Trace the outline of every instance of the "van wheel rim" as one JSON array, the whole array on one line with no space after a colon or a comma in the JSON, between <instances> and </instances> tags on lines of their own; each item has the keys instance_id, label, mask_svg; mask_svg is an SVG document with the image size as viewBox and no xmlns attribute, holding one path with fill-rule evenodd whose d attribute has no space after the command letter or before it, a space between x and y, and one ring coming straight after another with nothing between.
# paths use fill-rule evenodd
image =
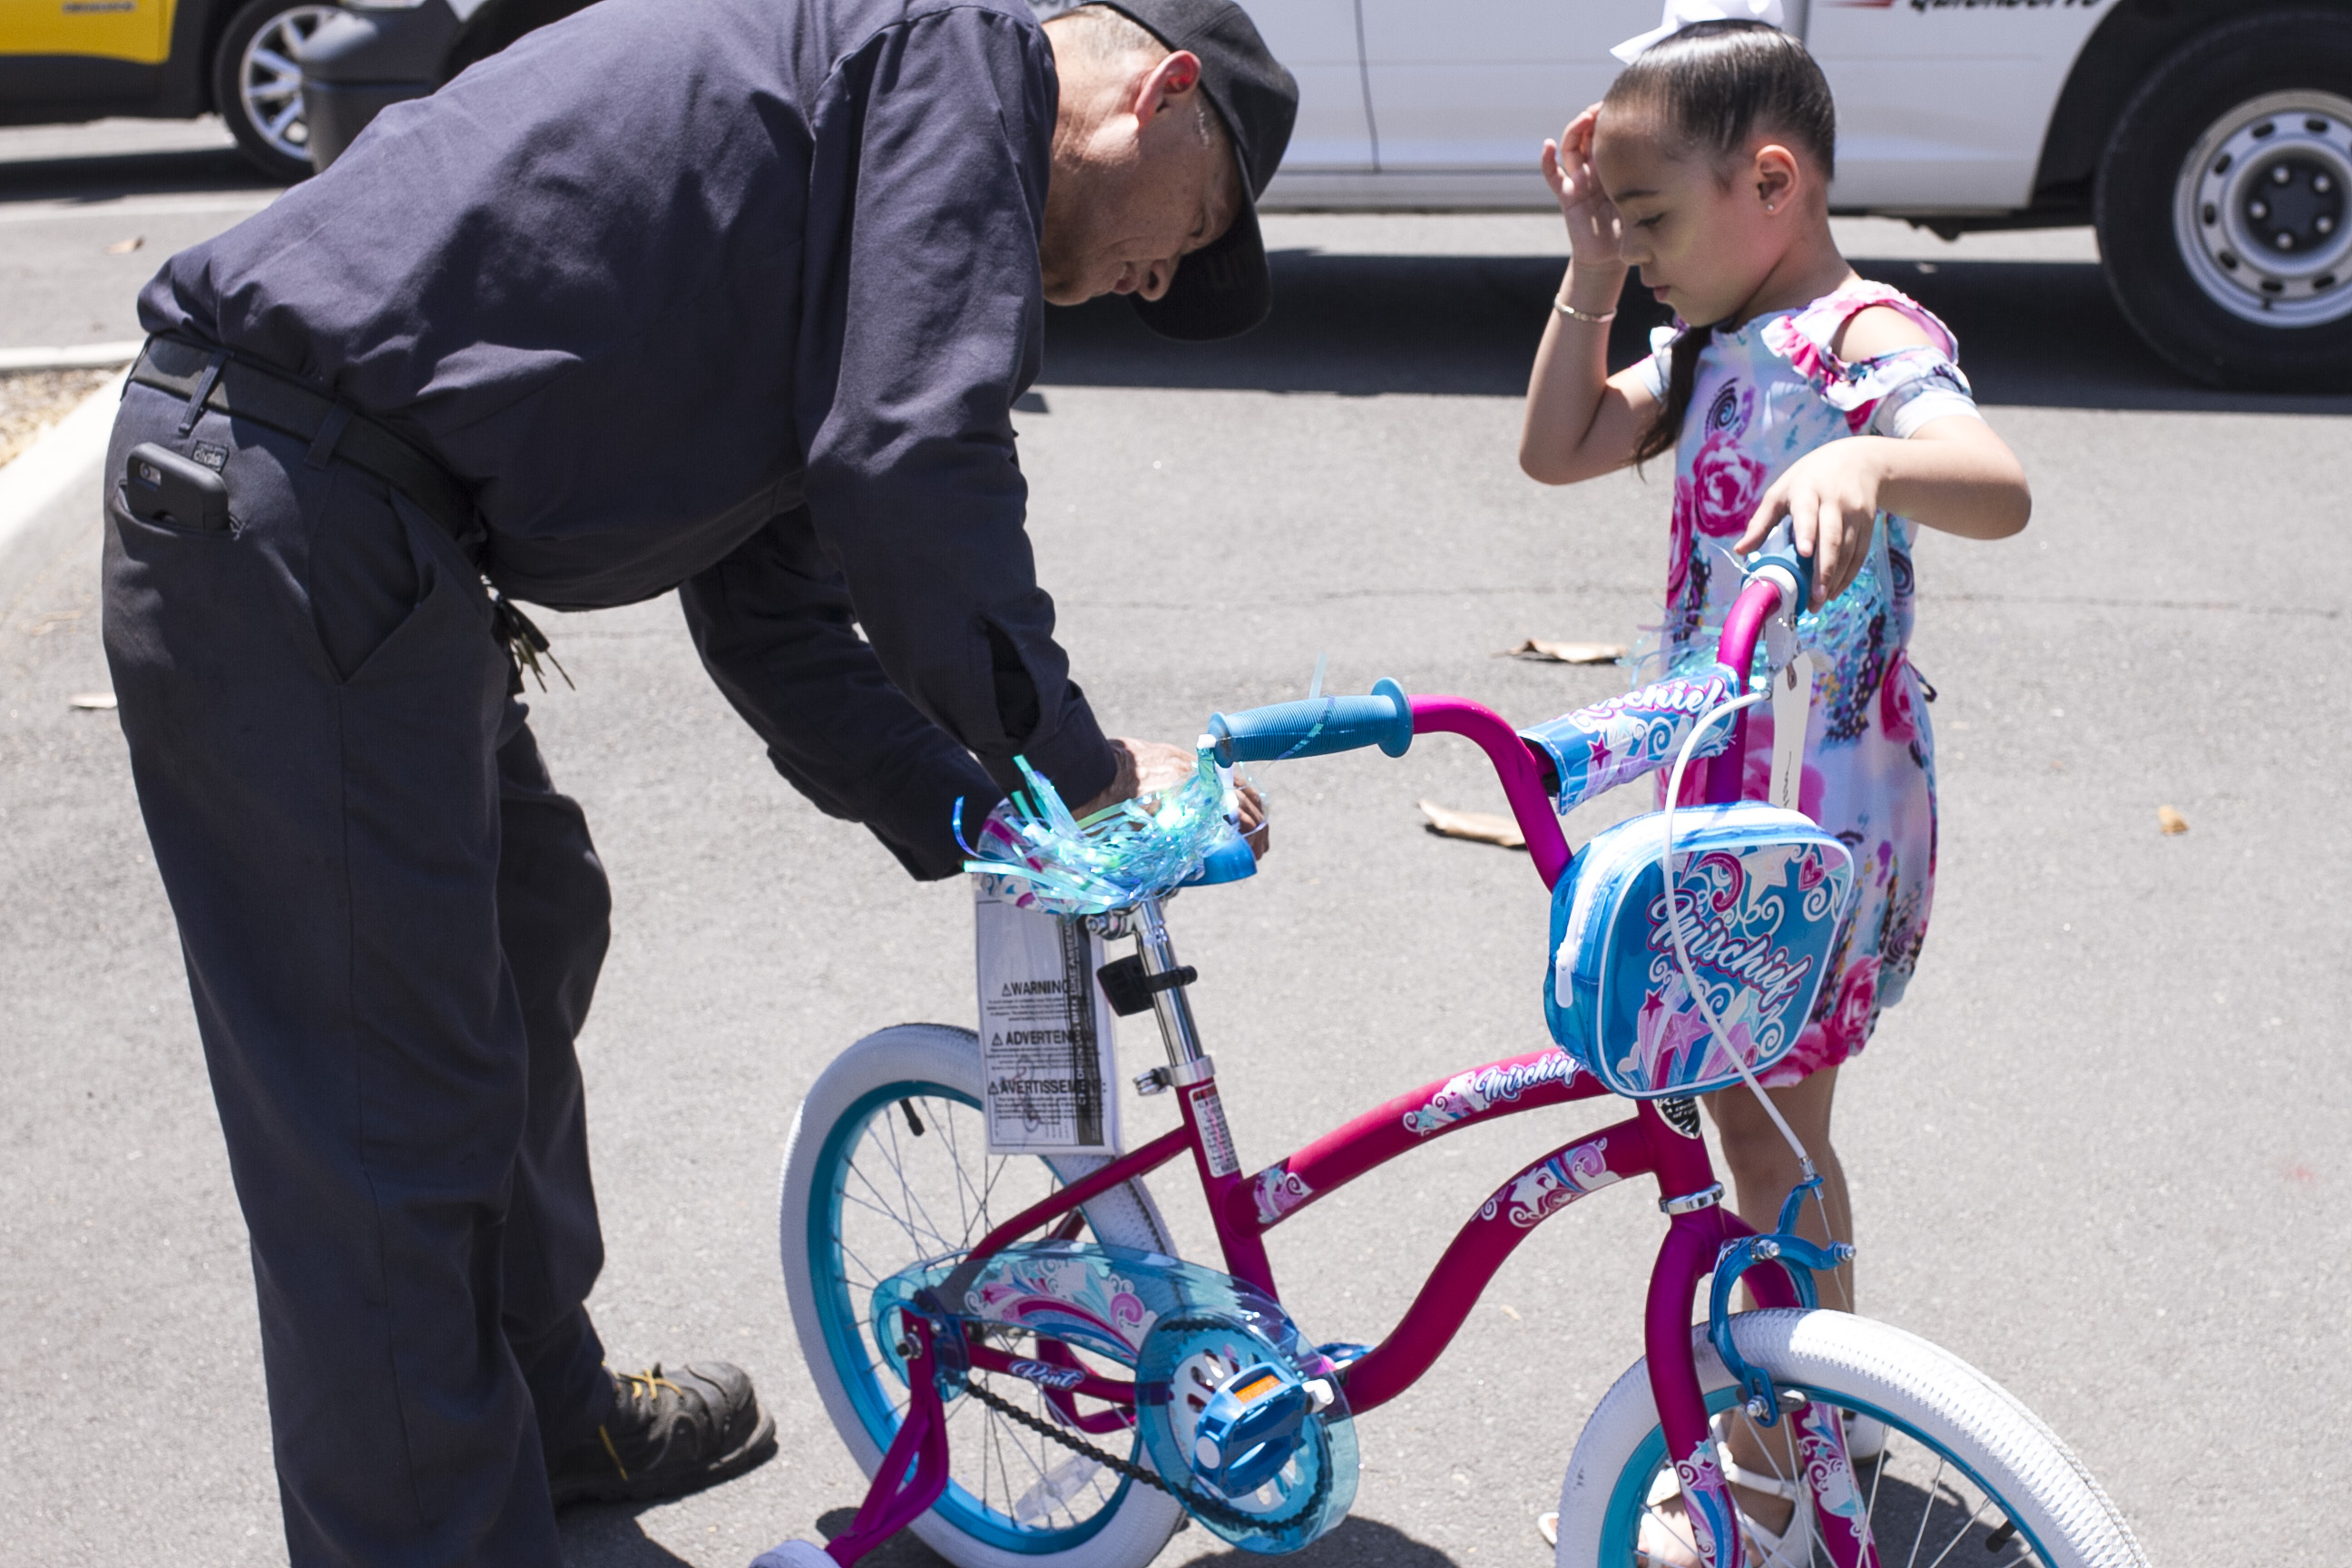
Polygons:
<instances>
[{"instance_id":1,"label":"van wheel rim","mask_svg":"<svg viewBox=\"0 0 2352 1568\"><path fill-rule=\"evenodd\" d=\"M2352 316L2352 100L2316 90L2296 90L2257 97L2219 118L2189 153L2176 181L2174 222L2179 251L2207 298L2242 320L2281 328L2308 328Z\"/></svg>"},{"instance_id":2,"label":"van wheel rim","mask_svg":"<svg viewBox=\"0 0 2352 1568\"><path fill-rule=\"evenodd\" d=\"M298 163L309 160L308 135L301 98L302 72L295 51L337 12L331 5L306 5L291 8L271 18L247 45L240 58L237 78L240 106L249 125L272 150Z\"/></svg>"}]
</instances>

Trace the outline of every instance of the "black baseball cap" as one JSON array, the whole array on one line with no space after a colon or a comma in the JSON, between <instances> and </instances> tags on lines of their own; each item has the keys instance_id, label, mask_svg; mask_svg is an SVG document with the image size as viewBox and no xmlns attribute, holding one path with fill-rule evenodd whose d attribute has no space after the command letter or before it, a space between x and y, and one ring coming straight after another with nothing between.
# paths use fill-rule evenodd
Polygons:
<instances>
[{"instance_id":1,"label":"black baseball cap","mask_svg":"<svg viewBox=\"0 0 2352 1568\"><path fill-rule=\"evenodd\" d=\"M1211 341L1245 332L1263 321L1271 307L1271 279L1255 206L1280 163L1297 119L1297 88L1292 74L1272 57L1248 15L1232 0L1093 0L1126 15L1174 51L1190 51L1202 61L1201 87L1222 121L1236 155L1242 184L1242 202L1229 227L1216 241L1182 258L1169 290L1157 301L1132 296L1133 306L1145 323L1161 336L1181 341Z\"/></svg>"}]
</instances>

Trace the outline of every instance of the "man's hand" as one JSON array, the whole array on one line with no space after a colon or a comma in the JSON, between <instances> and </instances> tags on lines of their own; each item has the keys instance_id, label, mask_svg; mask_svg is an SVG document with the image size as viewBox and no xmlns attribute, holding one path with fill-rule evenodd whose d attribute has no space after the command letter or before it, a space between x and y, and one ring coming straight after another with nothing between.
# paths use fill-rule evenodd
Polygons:
<instances>
[{"instance_id":1,"label":"man's hand","mask_svg":"<svg viewBox=\"0 0 2352 1568\"><path fill-rule=\"evenodd\" d=\"M1109 742L1118 762L1112 784L1073 813L1081 820L1117 803L1155 794L1183 783L1195 770L1198 756L1192 749L1171 744L1113 737ZM1254 788L1244 784L1238 788L1240 826L1255 855L1262 858L1268 847L1269 838L1263 800Z\"/></svg>"}]
</instances>

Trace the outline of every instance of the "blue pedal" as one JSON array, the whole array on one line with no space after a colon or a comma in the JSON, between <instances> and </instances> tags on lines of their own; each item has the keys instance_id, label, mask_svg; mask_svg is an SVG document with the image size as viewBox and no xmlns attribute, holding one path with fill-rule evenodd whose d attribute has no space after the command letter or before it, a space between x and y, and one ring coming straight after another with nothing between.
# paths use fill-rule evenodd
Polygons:
<instances>
[{"instance_id":1,"label":"blue pedal","mask_svg":"<svg viewBox=\"0 0 2352 1568\"><path fill-rule=\"evenodd\" d=\"M1293 1369L1261 1363L1235 1373L1220 1384L1203 1409L1195 1428L1192 1459L1198 1474L1228 1498L1244 1496L1257 1491L1289 1462L1298 1434L1310 1415L1330 1400L1328 1383L1303 1378Z\"/></svg>"}]
</instances>

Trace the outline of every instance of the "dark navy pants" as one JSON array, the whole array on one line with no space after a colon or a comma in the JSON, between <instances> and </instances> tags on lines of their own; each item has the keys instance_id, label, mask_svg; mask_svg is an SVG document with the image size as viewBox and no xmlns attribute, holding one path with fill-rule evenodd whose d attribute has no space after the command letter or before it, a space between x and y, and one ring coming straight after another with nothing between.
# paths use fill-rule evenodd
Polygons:
<instances>
[{"instance_id":1,"label":"dark navy pants","mask_svg":"<svg viewBox=\"0 0 2352 1568\"><path fill-rule=\"evenodd\" d=\"M209 412L184 437L178 399L131 385L109 453L104 636L144 817L176 918L236 1190L248 1227L285 1525L294 1565L559 1565L543 1453L593 1432L613 1396L583 1303L603 1260L574 1047L608 940L609 891L578 805L554 790L509 683L479 578L439 526L358 468L310 459L304 442ZM116 488L131 446L224 448L234 531L199 532L130 518Z\"/></svg>"}]
</instances>

